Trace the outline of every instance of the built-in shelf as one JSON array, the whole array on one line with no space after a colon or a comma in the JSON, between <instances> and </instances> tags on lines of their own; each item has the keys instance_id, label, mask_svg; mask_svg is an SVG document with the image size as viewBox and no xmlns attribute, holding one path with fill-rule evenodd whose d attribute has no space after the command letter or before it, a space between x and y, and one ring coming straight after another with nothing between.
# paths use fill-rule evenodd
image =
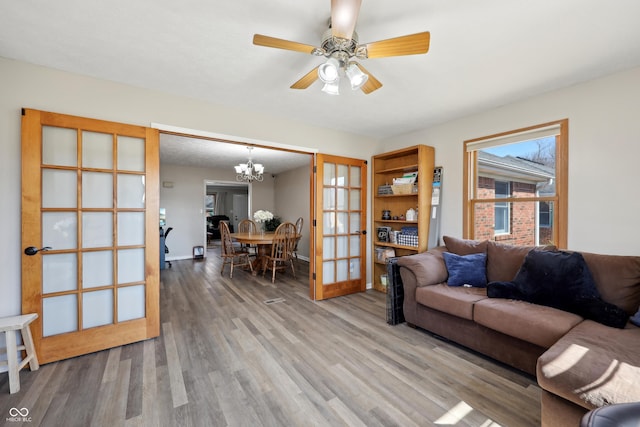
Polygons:
<instances>
[{"instance_id":1,"label":"built-in shelf","mask_svg":"<svg viewBox=\"0 0 640 427\"><path fill-rule=\"evenodd\" d=\"M386 292L386 286L382 285L381 276L387 273L386 263L378 259L378 253L375 249L389 248L394 250L397 257L426 251L429 233L429 215L431 208L431 198L434 164L434 147L423 145L416 146L377 155L372 157L372 189L373 201L372 230L374 234L372 248L372 281L374 289ZM401 231L403 226L418 227L418 246L411 246L388 242L382 242L377 239L377 228L383 226L390 227L395 231ZM418 171L417 182L418 192L403 194L390 194L378 195L378 186L392 184L394 178L402 177L405 173ZM417 221L382 219L383 210L389 210L392 216L406 215L406 211L411 208L418 211Z\"/></svg>"}]
</instances>

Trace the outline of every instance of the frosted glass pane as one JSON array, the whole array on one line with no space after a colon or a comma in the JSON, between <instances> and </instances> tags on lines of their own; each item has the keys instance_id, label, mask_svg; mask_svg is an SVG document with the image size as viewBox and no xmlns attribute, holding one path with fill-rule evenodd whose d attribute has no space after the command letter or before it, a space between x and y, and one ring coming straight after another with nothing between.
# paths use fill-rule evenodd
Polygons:
<instances>
[{"instance_id":1,"label":"frosted glass pane","mask_svg":"<svg viewBox=\"0 0 640 427\"><path fill-rule=\"evenodd\" d=\"M139 245L144 245L145 231L145 214L142 212L122 212L118 214L118 246Z\"/></svg>"},{"instance_id":2,"label":"frosted glass pane","mask_svg":"<svg viewBox=\"0 0 640 427\"><path fill-rule=\"evenodd\" d=\"M145 317L145 288L143 284L139 286L124 287L118 289L118 322L122 322L128 320L136 319Z\"/></svg>"},{"instance_id":3,"label":"frosted glass pane","mask_svg":"<svg viewBox=\"0 0 640 427\"><path fill-rule=\"evenodd\" d=\"M346 165L338 165L337 178L337 185L340 186L348 186L348 166Z\"/></svg>"},{"instance_id":4,"label":"frosted glass pane","mask_svg":"<svg viewBox=\"0 0 640 427\"><path fill-rule=\"evenodd\" d=\"M82 238L83 242L82 244L83 248L89 248L108 247L113 246L113 214L110 212L84 212L82 217L83 219L82 227L83 231Z\"/></svg>"},{"instance_id":5,"label":"frosted glass pane","mask_svg":"<svg viewBox=\"0 0 640 427\"><path fill-rule=\"evenodd\" d=\"M144 281L145 277L145 264L144 249L140 248L141 249L127 249L118 251L118 284Z\"/></svg>"},{"instance_id":6,"label":"frosted glass pane","mask_svg":"<svg viewBox=\"0 0 640 427\"><path fill-rule=\"evenodd\" d=\"M335 262L333 261L329 261L327 262L323 262L323 284L327 284L334 283L335 281Z\"/></svg>"},{"instance_id":7,"label":"frosted glass pane","mask_svg":"<svg viewBox=\"0 0 640 427\"><path fill-rule=\"evenodd\" d=\"M44 212L42 215L42 238L43 246L48 246L56 250L73 249L77 247L77 212Z\"/></svg>"},{"instance_id":8,"label":"frosted glass pane","mask_svg":"<svg viewBox=\"0 0 640 427\"><path fill-rule=\"evenodd\" d=\"M337 270L337 282L347 281L349 278L349 261L347 260L340 260L336 262Z\"/></svg>"},{"instance_id":9,"label":"frosted glass pane","mask_svg":"<svg viewBox=\"0 0 640 427\"><path fill-rule=\"evenodd\" d=\"M324 185L335 185L335 175L336 171L335 168L335 164L328 163L324 163Z\"/></svg>"},{"instance_id":10,"label":"frosted glass pane","mask_svg":"<svg viewBox=\"0 0 640 427\"><path fill-rule=\"evenodd\" d=\"M42 253L42 286L43 294L73 290L77 289L77 257L75 253L69 254L50 254Z\"/></svg>"},{"instance_id":11,"label":"frosted glass pane","mask_svg":"<svg viewBox=\"0 0 640 427\"><path fill-rule=\"evenodd\" d=\"M359 167L352 166L350 169L350 186L353 187L361 187L361 168Z\"/></svg>"},{"instance_id":12,"label":"frosted glass pane","mask_svg":"<svg viewBox=\"0 0 640 427\"><path fill-rule=\"evenodd\" d=\"M82 206L85 208L113 208L113 175L109 173L91 172L83 172L82 193Z\"/></svg>"},{"instance_id":13,"label":"frosted glass pane","mask_svg":"<svg viewBox=\"0 0 640 427\"><path fill-rule=\"evenodd\" d=\"M48 169L42 169L42 208L77 208L77 172L73 171Z\"/></svg>"},{"instance_id":14,"label":"frosted glass pane","mask_svg":"<svg viewBox=\"0 0 640 427\"><path fill-rule=\"evenodd\" d=\"M82 160L83 167L88 168L113 169L113 135L109 134L86 131L83 131Z\"/></svg>"},{"instance_id":15,"label":"frosted glass pane","mask_svg":"<svg viewBox=\"0 0 640 427\"><path fill-rule=\"evenodd\" d=\"M57 127L42 126L42 162L46 165L69 166L77 166L77 131L74 129L61 128Z\"/></svg>"},{"instance_id":16,"label":"frosted glass pane","mask_svg":"<svg viewBox=\"0 0 640 427\"><path fill-rule=\"evenodd\" d=\"M352 256L360 256L360 241L361 237L359 236L350 236L350 251L349 255Z\"/></svg>"},{"instance_id":17,"label":"frosted glass pane","mask_svg":"<svg viewBox=\"0 0 640 427\"><path fill-rule=\"evenodd\" d=\"M347 194L348 194L347 190L343 189L338 189L337 192L337 207L335 207L339 210L345 210L348 208L347 199Z\"/></svg>"},{"instance_id":18,"label":"frosted glass pane","mask_svg":"<svg viewBox=\"0 0 640 427\"><path fill-rule=\"evenodd\" d=\"M118 170L124 170L144 172L145 168L145 143L144 139L125 136L118 136L117 141L118 139L118 162L117 166Z\"/></svg>"},{"instance_id":19,"label":"frosted glass pane","mask_svg":"<svg viewBox=\"0 0 640 427\"><path fill-rule=\"evenodd\" d=\"M77 320L77 315L78 305L76 295L67 295L63 296L46 298L43 299L43 336L50 336L68 332L77 331L78 327Z\"/></svg>"},{"instance_id":20,"label":"frosted glass pane","mask_svg":"<svg viewBox=\"0 0 640 427\"><path fill-rule=\"evenodd\" d=\"M337 213L336 216L337 221L336 228L336 234L347 234L348 232L348 223L349 217L348 213L343 212L341 213Z\"/></svg>"},{"instance_id":21,"label":"frosted glass pane","mask_svg":"<svg viewBox=\"0 0 640 427\"><path fill-rule=\"evenodd\" d=\"M346 235L341 237L336 238L337 246L337 258L343 258L348 257L349 253L348 246L349 239Z\"/></svg>"},{"instance_id":22,"label":"frosted glass pane","mask_svg":"<svg viewBox=\"0 0 640 427\"><path fill-rule=\"evenodd\" d=\"M323 193L323 209L326 210L334 210L335 208L335 189L333 188L324 188Z\"/></svg>"},{"instance_id":23,"label":"frosted glass pane","mask_svg":"<svg viewBox=\"0 0 640 427\"><path fill-rule=\"evenodd\" d=\"M350 201L349 209L352 210L360 210L361 208L361 191L359 190L351 190L349 195Z\"/></svg>"},{"instance_id":24,"label":"frosted glass pane","mask_svg":"<svg viewBox=\"0 0 640 427\"><path fill-rule=\"evenodd\" d=\"M113 322L113 291L111 289L98 291L83 293L83 329L85 329L114 323Z\"/></svg>"},{"instance_id":25,"label":"frosted glass pane","mask_svg":"<svg viewBox=\"0 0 640 427\"><path fill-rule=\"evenodd\" d=\"M323 258L326 259L331 259L336 257L335 254L335 238L333 237L324 237L323 240Z\"/></svg>"},{"instance_id":26,"label":"frosted glass pane","mask_svg":"<svg viewBox=\"0 0 640 427\"><path fill-rule=\"evenodd\" d=\"M360 223L361 214L359 213L351 213L350 216L350 233L354 233L362 231L361 230L361 221Z\"/></svg>"},{"instance_id":27,"label":"frosted glass pane","mask_svg":"<svg viewBox=\"0 0 640 427\"><path fill-rule=\"evenodd\" d=\"M83 264L83 288L88 288L112 285L113 283L113 255L112 251L99 251L95 252L86 252L82 254Z\"/></svg>"},{"instance_id":28,"label":"frosted glass pane","mask_svg":"<svg viewBox=\"0 0 640 427\"><path fill-rule=\"evenodd\" d=\"M118 208L144 208L145 204L145 177L142 175L118 174L118 190L117 192Z\"/></svg>"},{"instance_id":29,"label":"frosted glass pane","mask_svg":"<svg viewBox=\"0 0 640 427\"><path fill-rule=\"evenodd\" d=\"M350 261L350 279L352 280L361 278L360 277L360 259L358 258L352 258Z\"/></svg>"},{"instance_id":30,"label":"frosted glass pane","mask_svg":"<svg viewBox=\"0 0 640 427\"><path fill-rule=\"evenodd\" d=\"M323 215L323 231L325 235L330 234L335 234L335 220L336 214L333 212L325 212Z\"/></svg>"}]
</instances>

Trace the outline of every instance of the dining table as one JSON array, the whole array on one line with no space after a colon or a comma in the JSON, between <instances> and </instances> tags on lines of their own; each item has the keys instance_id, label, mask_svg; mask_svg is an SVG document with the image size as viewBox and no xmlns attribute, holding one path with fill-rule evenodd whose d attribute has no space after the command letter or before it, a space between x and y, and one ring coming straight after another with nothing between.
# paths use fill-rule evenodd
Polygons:
<instances>
[{"instance_id":1,"label":"dining table","mask_svg":"<svg viewBox=\"0 0 640 427\"><path fill-rule=\"evenodd\" d=\"M256 245L257 249L256 257L252 262L253 275L257 275L258 272L263 270L266 263L271 252L271 248L275 234L273 231L268 232L260 231L254 232L240 232L230 233L231 238L240 243L245 244ZM295 236L299 237L300 235Z\"/></svg>"},{"instance_id":2,"label":"dining table","mask_svg":"<svg viewBox=\"0 0 640 427\"><path fill-rule=\"evenodd\" d=\"M230 234L233 240L243 244L256 245L257 251L255 259L252 261L253 275L257 275L258 272L263 270L267 261L267 257L270 253L271 248L275 234L275 232L266 232L259 231L255 232L238 232Z\"/></svg>"}]
</instances>

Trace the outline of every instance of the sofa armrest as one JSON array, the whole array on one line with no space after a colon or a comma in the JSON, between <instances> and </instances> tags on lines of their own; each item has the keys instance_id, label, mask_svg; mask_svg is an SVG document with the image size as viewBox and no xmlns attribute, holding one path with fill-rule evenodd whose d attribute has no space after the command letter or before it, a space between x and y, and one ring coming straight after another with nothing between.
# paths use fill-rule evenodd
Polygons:
<instances>
[{"instance_id":1,"label":"sofa armrest","mask_svg":"<svg viewBox=\"0 0 640 427\"><path fill-rule=\"evenodd\" d=\"M435 248L423 253L407 256L400 257L397 262L402 280L404 291L404 295L403 308L405 320L411 324L416 324L417 318L416 287L434 285L447 281L448 275L442 254L447 249L444 246Z\"/></svg>"},{"instance_id":2,"label":"sofa armrest","mask_svg":"<svg viewBox=\"0 0 640 427\"><path fill-rule=\"evenodd\" d=\"M446 251L446 247L441 246L425 252L408 256L400 257L397 262L400 268L400 272L406 289L407 282L414 282L413 287L418 287L439 284L444 282L448 279L448 274L442 253Z\"/></svg>"}]
</instances>

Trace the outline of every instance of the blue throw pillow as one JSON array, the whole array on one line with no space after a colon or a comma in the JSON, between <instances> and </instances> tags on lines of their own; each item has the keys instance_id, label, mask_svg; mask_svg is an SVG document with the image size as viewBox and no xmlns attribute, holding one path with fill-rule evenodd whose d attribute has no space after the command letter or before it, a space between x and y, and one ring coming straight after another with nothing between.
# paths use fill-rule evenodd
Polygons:
<instances>
[{"instance_id":1,"label":"blue throw pillow","mask_svg":"<svg viewBox=\"0 0 640 427\"><path fill-rule=\"evenodd\" d=\"M460 286L469 285L475 287L486 287L487 283L486 274L486 253L480 253L472 254L461 256L448 252L444 252L443 255L449 276L447 282L448 286Z\"/></svg>"}]
</instances>

